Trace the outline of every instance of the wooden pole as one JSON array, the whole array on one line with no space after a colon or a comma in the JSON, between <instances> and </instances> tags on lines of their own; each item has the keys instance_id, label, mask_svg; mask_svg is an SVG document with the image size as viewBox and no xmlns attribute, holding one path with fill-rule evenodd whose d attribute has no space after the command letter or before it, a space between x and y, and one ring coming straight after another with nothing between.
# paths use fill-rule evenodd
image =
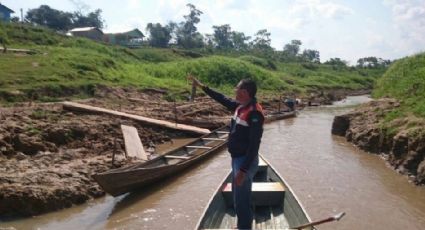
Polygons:
<instances>
[{"instance_id":1,"label":"wooden pole","mask_svg":"<svg viewBox=\"0 0 425 230\"><path fill-rule=\"evenodd\" d=\"M281 101L282 97L280 94L279 98L278 107L278 111L280 114L282 99Z\"/></svg>"},{"instance_id":2,"label":"wooden pole","mask_svg":"<svg viewBox=\"0 0 425 230\"><path fill-rule=\"evenodd\" d=\"M194 102L196 95L196 86L194 80L192 83L192 88L191 93L190 102Z\"/></svg>"},{"instance_id":3,"label":"wooden pole","mask_svg":"<svg viewBox=\"0 0 425 230\"><path fill-rule=\"evenodd\" d=\"M174 108L173 108L175 123L177 127L178 121L177 112L177 108L175 98L174 99Z\"/></svg>"},{"instance_id":4,"label":"wooden pole","mask_svg":"<svg viewBox=\"0 0 425 230\"><path fill-rule=\"evenodd\" d=\"M117 151L118 151L117 148L117 138L115 138L114 141L114 147L112 155L112 167L114 167L115 156Z\"/></svg>"}]
</instances>

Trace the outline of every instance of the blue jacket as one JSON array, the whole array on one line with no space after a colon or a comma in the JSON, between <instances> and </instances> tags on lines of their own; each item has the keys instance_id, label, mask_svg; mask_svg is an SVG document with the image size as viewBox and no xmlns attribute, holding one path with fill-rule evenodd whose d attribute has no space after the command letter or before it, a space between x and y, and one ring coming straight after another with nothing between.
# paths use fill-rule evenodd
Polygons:
<instances>
[{"instance_id":1,"label":"blue jacket","mask_svg":"<svg viewBox=\"0 0 425 230\"><path fill-rule=\"evenodd\" d=\"M207 87L203 87L204 92L234 113L234 114L231 120L230 133L228 139L228 150L232 157L232 158L237 157L247 156L240 170L246 172L255 158L257 157L263 131L264 116L261 105L257 102L255 98L248 104L244 106L237 102L224 96L224 95L213 90Z\"/></svg>"}]
</instances>

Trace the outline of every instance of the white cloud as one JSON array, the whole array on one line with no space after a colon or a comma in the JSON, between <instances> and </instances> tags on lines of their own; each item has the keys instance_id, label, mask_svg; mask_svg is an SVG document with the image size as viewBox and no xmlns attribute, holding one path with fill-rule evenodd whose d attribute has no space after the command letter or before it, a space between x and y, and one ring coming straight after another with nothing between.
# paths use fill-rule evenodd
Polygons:
<instances>
[{"instance_id":1,"label":"white cloud","mask_svg":"<svg viewBox=\"0 0 425 230\"><path fill-rule=\"evenodd\" d=\"M330 2L324 2L321 0L298 0L294 5L290 11L290 14L301 16L302 15L306 16L313 19L316 18L342 19L343 18L354 13L354 10L348 7L343 5Z\"/></svg>"},{"instance_id":2,"label":"white cloud","mask_svg":"<svg viewBox=\"0 0 425 230\"><path fill-rule=\"evenodd\" d=\"M425 48L425 0L387 0L383 3L392 8L393 21L395 29L399 32L400 39L398 49L406 51L410 54L417 52L419 47Z\"/></svg>"}]
</instances>

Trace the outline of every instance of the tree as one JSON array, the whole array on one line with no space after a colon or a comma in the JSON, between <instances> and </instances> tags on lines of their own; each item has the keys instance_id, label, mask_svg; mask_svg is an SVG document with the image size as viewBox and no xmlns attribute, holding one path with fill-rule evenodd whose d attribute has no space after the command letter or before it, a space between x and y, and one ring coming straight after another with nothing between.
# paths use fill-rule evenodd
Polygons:
<instances>
[{"instance_id":1,"label":"tree","mask_svg":"<svg viewBox=\"0 0 425 230\"><path fill-rule=\"evenodd\" d=\"M316 63L320 63L320 55L319 51L315 50L308 49L304 50L301 56L304 61L312 62Z\"/></svg>"},{"instance_id":2,"label":"tree","mask_svg":"<svg viewBox=\"0 0 425 230\"><path fill-rule=\"evenodd\" d=\"M261 29L263 30L259 30L255 35L254 34L255 38L252 44L254 48L262 50L267 50L272 49L270 45L271 45L271 41L270 37L271 33L266 30L268 29Z\"/></svg>"},{"instance_id":3,"label":"tree","mask_svg":"<svg viewBox=\"0 0 425 230\"><path fill-rule=\"evenodd\" d=\"M48 5L41 5L39 8L31 9L28 11L25 17L27 21L31 23L48 27L55 30L62 31L66 31L72 28L79 27L96 27L100 29L104 28L104 21L101 16L102 10L98 9L85 15L80 11L73 13L65 12L50 8Z\"/></svg>"},{"instance_id":4,"label":"tree","mask_svg":"<svg viewBox=\"0 0 425 230\"><path fill-rule=\"evenodd\" d=\"M290 44L286 44L283 49L284 54L285 54L289 57L295 58L297 56L300 49L300 47L302 44L303 43L299 40L292 40Z\"/></svg>"},{"instance_id":5,"label":"tree","mask_svg":"<svg viewBox=\"0 0 425 230\"><path fill-rule=\"evenodd\" d=\"M341 66L346 67L347 65L347 61L345 61L339 58L330 58L328 61L324 62L324 64L336 66Z\"/></svg>"},{"instance_id":6,"label":"tree","mask_svg":"<svg viewBox=\"0 0 425 230\"><path fill-rule=\"evenodd\" d=\"M154 47L163 47L163 48L167 47L172 37L173 27L172 25L163 26L159 23L153 24L154 23L149 23L146 28L150 35L149 38L149 44Z\"/></svg>"},{"instance_id":7,"label":"tree","mask_svg":"<svg viewBox=\"0 0 425 230\"><path fill-rule=\"evenodd\" d=\"M217 49L228 49L233 48L231 28L229 24L224 24L226 25L217 26L213 26L214 32L214 40Z\"/></svg>"},{"instance_id":8,"label":"tree","mask_svg":"<svg viewBox=\"0 0 425 230\"><path fill-rule=\"evenodd\" d=\"M90 12L86 15L85 15L80 11L74 13L72 18L73 22L73 27L96 27L100 29L104 28L105 23L101 15L102 11L101 9L97 9L96 11Z\"/></svg>"},{"instance_id":9,"label":"tree","mask_svg":"<svg viewBox=\"0 0 425 230\"><path fill-rule=\"evenodd\" d=\"M14 15L11 19L11 22L18 23L20 21L19 17L15 16Z\"/></svg>"},{"instance_id":10,"label":"tree","mask_svg":"<svg viewBox=\"0 0 425 230\"><path fill-rule=\"evenodd\" d=\"M248 49L249 47L249 46L246 42L250 40L252 38L249 36L244 36L246 35L242 32L237 32L233 31L231 35L231 37L234 49L238 51L244 51Z\"/></svg>"},{"instance_id":11,"label":"tree","mask_svg":"<svg viewBox=\"0 0 425 230\"><path fill-rule=\"evenodd\" d=\"M391 63L391 61L389 60L385 60L381 58L373 57L366 57L358 59L357 63L357 67L366 68L377 68L388 67Z\"/></svg>"},{"instance_id":12,"label":"tree","mask_svg":"<svg viewBox=\"0 0 425 230\"><path fill-rule=\"evenodd\" d=\"M185 22L181 22L176 32L177 42L178 45L184 48L189 48L202 47L203 45L203 38L202 36L197 30L196 24L200 22L200 15L204 13L196 8L193 4L187 4L190 10L189 14L184 16L186 20Z\"/></svg>"},{"instance_id":13,"label":"tree","mask_svg":"<svg viewBox=\"0 0 425 230\"><path fill-rule=\"evenodd\" d=\"M65 31L70 29L73 23L72 18L73 20L73 15L70 13L57 10L53 9L46 5L42 5L38 8L30 9L27 13L25 18L31 23L48 27L56 30Z\"/></svg>"}]
</instances>

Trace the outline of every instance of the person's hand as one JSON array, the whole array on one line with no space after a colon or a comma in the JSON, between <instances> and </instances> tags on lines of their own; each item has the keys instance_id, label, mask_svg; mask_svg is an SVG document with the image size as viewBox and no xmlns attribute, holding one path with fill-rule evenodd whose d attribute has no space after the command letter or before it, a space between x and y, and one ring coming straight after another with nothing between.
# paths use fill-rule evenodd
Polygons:
<instances>
[{"instance_id":1,"label":"person's hand","mask_svg":"<svg viewBox=\"0 0 425 230\"><path fill-rule=\"evenodd\" d=\"M239 169L236 175L235 181L237 186L241 186L245 178L246 174L246 173L240 170Z\"/></svg>"},{"instance_id":2,"label":"person's hand","mask_svg":"<svg viewBox=\"0 0 425 230\"><path fill-rule=\"evenodd\" d=\"M196 86L204 87L205 85L200 82L197 78L190 74L187 76L187 78L189 81L193 81L191 82Z\"/></svg>"}]
</instances>

